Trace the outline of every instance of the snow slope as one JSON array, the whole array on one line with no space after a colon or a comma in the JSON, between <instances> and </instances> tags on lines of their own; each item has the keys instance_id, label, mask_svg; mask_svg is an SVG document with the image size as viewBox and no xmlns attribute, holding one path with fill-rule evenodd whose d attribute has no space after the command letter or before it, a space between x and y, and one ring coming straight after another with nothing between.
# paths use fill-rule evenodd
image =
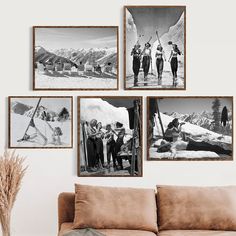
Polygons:
<instances>
[{"instance_id":1,"label":"snow slope","mask_svg":"<svg viewBox=\"0 0 236 236\"><path fill-rule=\"evenodd\" d=\"M81 121L85 121L89 122L93 119L97 119L100 123L101 121L103 125L104 126L108 124L113 124L117 122L118 121L124 125L124 128L129 129L129 118L127 109L124 107L118 107L118 108L113 106L107 102L99 98L82 98L80 101L80 117Z\"/></svg>"},{"instance_id":2,"label":"snow slope","mask_svg":"<svg viewBox=\"0 0 236 236\"><path fill-rule=\"evenodd\" d=\"M11 146L14 147L55 147L55 145L51 143L52 141L52 132L48 125L47 126L46 122L40 119L36 118L34 120L36 126L44 136L46 136L48 140L48 144L44 145L43 139L40 137L35 139L30 142L18 142L16 141L22 138L31 118L26 116L13 113L11 113ZM63 135L61 137L62 144L63 147L67 147L71 146L71 123L70 121L60 122L54 121L56 122L49 122L49 123L53 128L58 127L60 127L62 131ZM28 133L30 135L35 133L35 130L31 127L30 126Z\"/></svg>"},{"instance_id":3,"label":"snow slope","mask_svg":"<svg viewBox=\"0 0 236 236\"><path fill-rule=\"evenodd\" d=\"M83 88L87 88L96 89L94 88L101 89L113 89L117 88L117 80L115 76L109 76L109 78L102 78L90 76L75 76L63 75L65 76L60 75L56 77L45 74L40 74L36 69L35 71L35 86L38 88L56 88L69 89L73 88L78 89Z\"/></svg>"}]
</instances>

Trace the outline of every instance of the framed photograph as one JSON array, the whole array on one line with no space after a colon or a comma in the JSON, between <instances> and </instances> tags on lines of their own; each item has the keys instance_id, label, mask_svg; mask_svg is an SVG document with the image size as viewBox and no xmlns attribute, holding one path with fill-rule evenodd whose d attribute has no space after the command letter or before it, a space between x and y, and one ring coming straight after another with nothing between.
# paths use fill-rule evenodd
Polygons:
<instances>
[{"instance_id":1,"label":"framed photograph","mask_svg":"<svg viewBox=\"0 0 236 236\"><path fill-rule=\"evenodd\" d=\"M113 97L104 96L102 97L78 97L78 176L84 177L89 176L105 177L107 176L118 177L122 176L127 177L142 177L142 97L129 97L131 96Z\"/></svg>"},{"instance_id":2,"label":"framed photograph","mask_svg":"<svg viewBox=\"0 0 236 236\"><path fill-rule=\"evenodd\" d=\"M118 26L33 26L33 89L36 90L118 90L119 66L118 54L119 50L119 35Z\"/></svg>"},{"instance_id":3,"label":"framed photograph","mask_svg":"<svg viewBox=\"0 0 236 236\"><path fill-rule=\"evenodd\" d=\"M9 127L9 132L8 147L11 148L73 148L73 98L68 96L40 96L42 97L34 96L12 96L8 98L8 107L9 119L8 123Z\"/></svg>"},{"instance_id":4,"label":"framed photograph","mask_svg":"<svg viewBox=\"0 0 236 236\"><path fill-rule=\"evenodd\" d=\"M125 89L142 90L186 90L186 6L124 6L124 76L125 80L124 83Z\"/></svg>"},{"instance_id":5,"label":"framed photograph","mask_svg":"<svg viewBox=\"0 0 236 236\"><path fill-rule=\"evenodd\" d=\"M169 160L188 160L205 161L214 160L218 161L233 160L233 97L226 96L224 97L147 97L147 132L147 154L148 160L164 161Z\"/></svg>"}]
</instances>

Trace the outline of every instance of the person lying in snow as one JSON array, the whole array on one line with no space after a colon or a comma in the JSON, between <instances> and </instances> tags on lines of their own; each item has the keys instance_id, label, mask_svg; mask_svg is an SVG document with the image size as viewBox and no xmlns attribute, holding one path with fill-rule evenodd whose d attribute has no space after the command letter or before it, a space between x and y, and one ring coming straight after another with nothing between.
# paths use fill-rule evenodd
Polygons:
<instances>
[{"instance_id":1,"label":"person lying in snow","mask_svg":"<svg viewBox=\"0 0 236 236\"><path fill-rule=\"evenodd\" d=\"M30 124L31 127L35 129L35 133L31 134L32 135L25 134L23 138L24 141L34 141L40 143L44 146L48 144L49 144L48 141L47 137L44 135L42 133L36 126L33 119L31 119ZM51 144L58 145L62 145L60 136L62 136L62 131L60 127L57 127L53 128L46 120L47 125L48 125L52 132L52 140ZM40 139L41 137L41 141Z\"/></svg>"},{"instance_id":2,"label":"person lying in snow","mask_svg":"<svg viewBox=\"0 0 236 236\"><path fill-rule=\"evenodd\" d=\"M171 152L171 158L175 158L177 153L177 151L185 150L190 151L210 151L219 154L231 155L233 151L225 149L217 144L212 144L205 141L195 141L194 139L188 138L188 141L180 140L179 139L172 142L162 141L161 146L157 148L157 152L161 153L164 152Z\"/></svg>"}]
</instances>

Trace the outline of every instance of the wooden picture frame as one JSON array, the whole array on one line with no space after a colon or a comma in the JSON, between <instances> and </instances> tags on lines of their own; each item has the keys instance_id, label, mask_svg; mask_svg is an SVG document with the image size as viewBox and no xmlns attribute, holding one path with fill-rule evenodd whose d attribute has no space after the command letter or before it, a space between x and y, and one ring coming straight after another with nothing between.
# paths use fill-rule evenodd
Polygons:
<instances>
[{"instance_id":1,"label":"wooden picture frame","mask_svg":"<svg viewBox=\"0 0 236 236\"><path fill-rule=\"evenodd\" d=\"M33 90L112 90L119 90L119 26L33 26L33 61L32 65L33 71Z\"/></svg>"},{"instance_id":2,"label":"wooden picture frame","mask_svg":"<svg viewBox=\"0 0 236 236\"><path fill-rule=\"evenodd\" d=\"M234 136L233 132L234 128L234 115L233 96L162 96L147 97L147 160L152 161L229 161L233 160L233 150ZM174 118L177 118L180 125L172 125L175 123ZM214 145L214 146L207 145L209 144Z\"/></svg>"},{"instance_id":3,"label":"wooden picture frame","mask_svg":"<svg viewBox=\"0 0 236 236\"><path fill-rule=\"evenodd\" d=\"M143 106L142 97L138 96L80 96L77 98L78 120L78 150L77 168L79 177L143 177L143 157L142 153L143 149L142 132L143 113L142 106ZM103 142L103 150L100 152L101 154L93 156L95 152L93 149L100 150L96 143L91 147L90 142L94 142L95 136L91 136L91 129L98 129L98 125L99 121L103 126L98 130L102 130L102 136L96 137L96 142L102 138ZM97 161L97 163L91 161L94 157ZM126 145L119 146L120 142ZM104 158L102 162L101 155ZM96 124L93 123L95 118ZM118 142L118 136L120 137Z\"/></svg>"},{"instance_id":4,"label":"wooden picture frame","mask_svg":"<svg viewBox=\"0 0 236 236\"><path fill-rule=\"evenodd\" d=\"M123 26L124 40L124 90L186 90L186 6L174 5L126 5L124 7ZM145 53L144 46L147 42L151 42L151 52L150 50L151 63L147 62L144 59ZM156 52L158 43L162 45L161 46L167 57L165 63L163 53L159 53L158 70L157 69ZM169 64L167 61L173 50L175 52L177 59L172 60L173 56L172 56ZM171 35L173 34L167 30L172 30L170 31L176 30L176 35ZM137 61L131 58L136 54ZM135 44L139 48L133 48ZM177 45L177 48L173 49L174 45ZM181 57L177 54L181 51ZM172 16L168 18L168 14ZM157 22L160 22L159 26ZM153 44L153 39L155 40Z\"/></svg>"},{"instance_id":5,"label":"wooden picture frame","mask_svg":"<svg viewBox=\"0 0 236 236\"><path fill-rule=\"evenodd\" d=\"M69 149L73 148L73 96L8 96L8 148L21 149Z\"/></svg>"}]
</instances>

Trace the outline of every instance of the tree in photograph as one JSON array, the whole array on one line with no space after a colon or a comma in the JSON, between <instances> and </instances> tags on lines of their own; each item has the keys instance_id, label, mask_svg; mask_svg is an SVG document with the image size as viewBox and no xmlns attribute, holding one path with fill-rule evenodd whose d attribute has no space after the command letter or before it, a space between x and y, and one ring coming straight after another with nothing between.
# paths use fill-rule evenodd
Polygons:
<instances>
[{"instance_id":1,"label":"tree in photograph","mask_svg":"<svg viewBox=\"0 0 236 236\"><path fill-rule=\"evenodd\" d=\"M217 97L212 103L213 117L213 121L214 119L213 123L214 127L213 126L213 131L218 132L222 129L219 128L221 128L221 124L220 126L221 121L221 117L220 108L221 104L219 99Z\"/></svg>"}]
</instances>

